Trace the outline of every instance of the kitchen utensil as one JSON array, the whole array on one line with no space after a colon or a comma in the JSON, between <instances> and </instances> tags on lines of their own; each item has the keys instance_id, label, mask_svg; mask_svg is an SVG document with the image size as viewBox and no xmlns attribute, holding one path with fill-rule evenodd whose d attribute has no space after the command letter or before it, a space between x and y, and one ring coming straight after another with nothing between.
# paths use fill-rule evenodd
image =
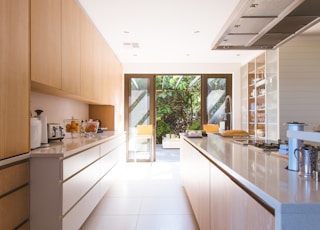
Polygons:
<instances>
[{"instance_id":1,"label":"kitchen utensil","mask_svg":"<svg viewBox=\"0 0 320 230\"><path fill-rule=\"evenodd\" d=\"M294 154L297 159L299 159L299 175L304 177L307 178L312 178L313 176L313 171L317 171L318 153L318 151L316 147L310 145L306 145L306 146L295 149Z\"/></svg>"}]
</instances>

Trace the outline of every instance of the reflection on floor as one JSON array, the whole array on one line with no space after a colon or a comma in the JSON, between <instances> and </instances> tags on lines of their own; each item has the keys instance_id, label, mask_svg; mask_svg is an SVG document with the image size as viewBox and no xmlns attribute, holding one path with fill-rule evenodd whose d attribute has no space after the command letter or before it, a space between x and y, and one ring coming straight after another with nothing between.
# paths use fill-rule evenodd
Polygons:
<instances>
[{"instance_id":1,"label":"reflection on floor","mask_svg":"<svg viewBox=\"0 0 320 230\"><path fill-rule=\"evenodd\" d=\"M173 149L163 150L161 146L157 146L157 161L153 163L127 163L126 170L116 183L112 186L103 199L85 223L81 229L84 230L155 230L159 229L172 230L196 230L198 229L184 190L182 186L180 175L179 149Z\"/></svg>"}]
</instances>

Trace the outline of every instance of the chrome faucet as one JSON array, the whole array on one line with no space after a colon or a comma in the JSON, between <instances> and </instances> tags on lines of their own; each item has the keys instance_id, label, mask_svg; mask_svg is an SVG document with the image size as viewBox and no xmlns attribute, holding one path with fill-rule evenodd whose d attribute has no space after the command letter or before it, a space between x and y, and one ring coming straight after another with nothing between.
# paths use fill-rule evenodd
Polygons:
<instances>
[{"instance_id":1,"label":"chrome faucet","mask_svg":"<svg viewBox=\"0 0 320 230\"><path fill-rule=\"evenodd\" d=\"M230 115L230 125L229 130L232 130L232 99L230 95L227 95L225 98L224 102L225 106L225 120L227 120L227 115ZM227 108L227 101L229 104L229 108Z\"/></svg>"}]
</instances>

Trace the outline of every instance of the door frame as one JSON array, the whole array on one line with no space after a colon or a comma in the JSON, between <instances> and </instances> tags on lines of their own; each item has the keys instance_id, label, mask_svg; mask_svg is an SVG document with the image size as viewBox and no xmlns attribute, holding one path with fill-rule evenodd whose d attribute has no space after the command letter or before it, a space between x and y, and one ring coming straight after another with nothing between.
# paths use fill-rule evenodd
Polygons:
<instances>
[{"instance_id":1,"label":"door frame","mask_svg":"<svg viewBox=\"0 0 320 230\"><path fill-rule=\"evenodd\" d=\"M132 78L145 78L149 79L150 85L149 84L150 105L150 122L149 124L153 125L153 140L155 140L155 130L156 129L155 124L155 74L124 74L124 129L126 132L126 139L127 137L126 146L126 162L130 161L129 158L129 98L131 87L131 86L130 82ZM154 155L152 160L154 161L156 160L155 147L155 141L152 147L153 149Z\"/></svg>"}]
</instances>

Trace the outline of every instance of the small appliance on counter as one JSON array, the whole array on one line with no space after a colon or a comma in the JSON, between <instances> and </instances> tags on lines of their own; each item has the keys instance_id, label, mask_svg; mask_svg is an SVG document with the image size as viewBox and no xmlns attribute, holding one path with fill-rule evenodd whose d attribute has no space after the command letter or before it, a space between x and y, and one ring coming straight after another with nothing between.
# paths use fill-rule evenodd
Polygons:
<instances>
[{"instance_id":1,"label":"small appliance on counter","mask_svg":"<svg viewBox=\"0 0 320 230\"><path fill-rule=\"evenodd\" d=\"M41 121L36 117L31 117L30 120L30 148L33 149L39 148L41 145Z\"/></svg>"},{"instance_id":2,"label":"small appliance on counter","mask_svg":"<svg viewBox=\"0 0 320 230\"><path fill-rule=\"evenodd\" d=\"M61 141L64 137L63 127L58 123L48 123L47 125L48 135L48 139L49 143L50 141L59 140Z\"/></svg>"},{"instance_id":3,"label":"small appliance on counter","mask_svg":"<svg viewBox=\"0 0 320 230\"><path fill-rule=\"evenodd\" d=\"M36 110L35 111L37 115L37 117L41 122L41 145L40 147L44 148L49 146L48 141L47 123L47 116L42 115L43 111L43 110L38 109Z\"/></svg>"}]
</instances>

